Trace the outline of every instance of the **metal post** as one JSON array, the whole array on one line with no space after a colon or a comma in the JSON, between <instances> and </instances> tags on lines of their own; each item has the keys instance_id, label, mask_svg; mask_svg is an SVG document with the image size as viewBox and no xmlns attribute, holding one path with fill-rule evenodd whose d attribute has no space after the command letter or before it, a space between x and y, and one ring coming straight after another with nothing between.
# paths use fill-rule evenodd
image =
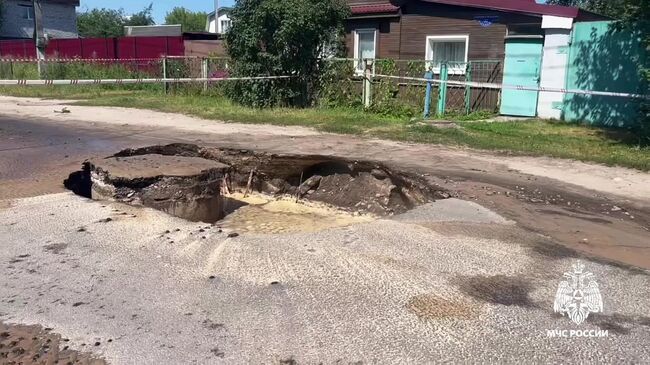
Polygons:
<instances>
[{"instance_id":1,"label":"metal post","mask_svg":"<svg viewBox=\"0 0 650 365\"><path fill-rule=\"evenodd\" d=\"M442 117L445 113L447 93L448 67L446 63L441 63L440 68L440 80L438 104L437 115Z\"/></svg>"},{"instance_id":2,"label":"metal post","mask_svg":"<svg viewBox=\"0 0 650 365\"><path fill-rule=\"evenodd\" d=\"M468 84L465 88L465 115L469 115L471 111L471 88ZM469 61L466 67L466 82L471 82L472 80L472 75L471 77L472 69L472 61Z\"/></svg>"},{"instance_id":3,"label":"metal post","mask_svg":"<svg viewBox=\"0 0 650 365\"><path fill-rule=\"evenodd\" d=\"M215 33L219 33L218 22L218 16L219 4L219 0L215 0L214 6L215 10L215 26L214 31ZM208 23L208 27L207 31L209 31L209 25Z\"/></svg>"},{"instance_id":4,"label":"metal post","mask_svg":"<svg viewBox=\"0 0 650 365\"><path fill-rule=\"evenodd\" d=\"M203 59L202 57L202 77L207 79L208 77L208 59L204 57ZM203 88L204 92L207 92L208 88L208 82L206 81L205 80Z\"/></svg>"},{"instance_id":5,"label":"metal post","mask_svg":"<svg viewBox=\"0 0 650 365\"><path fill-rule=\"evenodd\" d=\"M163 79L167 79L167 58L168 57L164 56L163 57L162 63L163 61L162 67L163 75ZM164 94L167 94L168 92L168 86L166 81L163 81L163 86Z\"/></svg>"},{"instance_id":6,"label":"metal post","mask_svg":"<svg viewBox=\"0 0 650 365\"><path fill-rule=\"evenodd\" d=\"M34 12L34 27L33 38L35 43L36 49L37 65L39 76L42 79L45 66L43 62L45 59L45 53L48 42L48 40L44 33L43 22L43 10L41 0L32 0L32 8Z\"/></svg>"},{"instance_id":7,"label":"metal post","mask_svg":"<svg viewBox=\"0 0 650 365\"><path fill-rule=\"evenodd\" d=\"M425 99L424 108L424 119L426 119L430 117L431 98L432 88L432 82L427 82L426 87ZM424 78L431 80L433 79L433 73L431 69L425 73Z\"/></svg>"},{"instance_id":8,"label":"metal post","mask_svg":"<svg viewBox=\"0 0 650 365\"><path fill-rule=\"evenodd\" d=\"M365 67L363 83L363 95L364 107L368 109L371 105L372 99L372 86L371 88L372 81L373 71L372 73L373 65L373 60L369 59L364 59Z\"/></svg>"}]
</instances>

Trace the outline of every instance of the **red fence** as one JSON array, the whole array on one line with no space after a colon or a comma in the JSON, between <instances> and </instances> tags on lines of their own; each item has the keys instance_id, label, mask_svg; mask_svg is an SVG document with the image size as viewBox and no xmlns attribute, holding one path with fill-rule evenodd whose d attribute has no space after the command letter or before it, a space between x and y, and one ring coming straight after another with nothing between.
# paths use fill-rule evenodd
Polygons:
<instances>
[{"instance_id":1,"label":"red fence","mask_svg":"<svg viewBox=\"0 0 650 365\"><path fill-rule=\"evenodd\" d=\"M102 38L57 39L51 40L46 50L47 56L53 58L79 58L88 59L93 58L116 59L151 58L158 58L164 55L171 56L184 56L184 37L178 37L136 37ZM28 58L37 58L33 40L2 40L0 44L0 58L11 58L15 59Z\"/></svg>"}]
</instances>

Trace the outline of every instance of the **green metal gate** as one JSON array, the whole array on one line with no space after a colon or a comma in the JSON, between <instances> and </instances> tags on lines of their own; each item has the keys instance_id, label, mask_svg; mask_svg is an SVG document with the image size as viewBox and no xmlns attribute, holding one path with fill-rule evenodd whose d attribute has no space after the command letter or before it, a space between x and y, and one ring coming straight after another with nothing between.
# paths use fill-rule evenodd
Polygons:
<instances>
[{"instance_id":1,"label":"green metal gate","mask_svg":"<svg viewBox=\"0 0 650 365\"><path fill-rule=\"evenodd\" d=\"M506 39L506 51L504 67L504 84L539 87L543 45L543 38L517 38L517 39ZM502 99L500 113L506 115L532 117L537 116L537 110L538 92L510 89L504 89L502 92Z\"/></svg>"},{"instance_id":2,"label":"green metal gate","mask_svg":"<svg viewBox=\"0 0 650 365\"><path fill-rule=\"evenodd\" d=\"M641 35L625 30L618 30L613 22L607 21L576 23L572 33L567 70L566 89L572 89L642 94L646 92L639 72L647 57L641 45ZM563 107L563 120L574 121L603 126L629 127L637 123L641 104L641 100L619 97L570 94L566 94Z\"/></svg>"}]
</instances>

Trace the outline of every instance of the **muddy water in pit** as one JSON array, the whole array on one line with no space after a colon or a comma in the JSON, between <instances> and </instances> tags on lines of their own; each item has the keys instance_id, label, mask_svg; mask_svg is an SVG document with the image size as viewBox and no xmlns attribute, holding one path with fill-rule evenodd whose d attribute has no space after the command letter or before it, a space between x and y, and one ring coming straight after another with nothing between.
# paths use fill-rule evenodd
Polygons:
<instances>
[{"instance_id":1,"label":"muddy water in pit","mask_svg":"<svg viewBox=\"0 0 650 365\"><path fill-rule=\"evenodd\" d=\"M240 232L271 234L303 232L315 232L329 228L347 226L360 223L369 222L377 218L368 214L354 214L322 204L312 202L300 201L296 202L295 198L289 197L277 198L261 194L249 195L245 197L240 192L225 196L226 210L232 212L219 222L220 226Z\"/></svg>"}]
</instances>

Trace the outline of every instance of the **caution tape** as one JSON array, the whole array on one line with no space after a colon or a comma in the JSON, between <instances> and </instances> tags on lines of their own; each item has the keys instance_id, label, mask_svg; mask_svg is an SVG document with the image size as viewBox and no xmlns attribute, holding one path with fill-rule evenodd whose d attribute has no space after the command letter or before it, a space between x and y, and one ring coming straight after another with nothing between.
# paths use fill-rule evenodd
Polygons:
<instances>
[{"instance_id":1,"label":"caution tape","mask_svg":"<svg viewBox=\"0 0 650 365\"><path fill-rule=\"evenodd\" d=\"M198 83L226 81L245 81L266 80L287 79L295 77L293 76L260 76L256 77L235 77L213 78L150 78L128 79L81 79L59 80L0 80L0 86L7 86L18 85L22 86L55 85L86 85L109 84L145 84L168 83Z\"/></svg>"},{"instance_id":2,"label":"caution tape","mask_svg":"<svg viewBox=\"0 0 650 365\"><path fill-rule=\"evenodd\" d=\"M164 57L159 58L127 58L123 59L105 58L93 58L89 59L77 58L55 58L41 59L41 60L33 58L8 58L0 59L0 63L20 62L21 63L36 63L41 62L45 63L52 62L77 62L82 63L86 62L90 63L95 62L133 62L137 61L146 62L160 61L164 59Z\"/></svg>"},{"instance_id":3,"label":"caution tape","mask_svg":"<svg viewBox=\"0 0 650 365\"><path fill-rule=\"evenodd\" d=\"M406 77L386 75L377 74L373 76L375 77L393 79L415 81L461 86L467 86L479 88L494 89L504 89L524 91L535 91L559 93L574 94L591 95L604 96L623 97L639 99L646 99L650 100L650 95L642 94L611 92L556 88L527 86L519 85L512 85L482 82L481 82L446 80L411 77Z\"/></svg>"},{"instance_id":4,"label":"caution tape","mask_svg":"<svg viewBox=\"0 0 650 365\"><path fill-rule=\"evenodd\" d=\"M186 59L191 60L198 59L221 60L227 60L227 57L213 57L191 56L162 56L157 58L48 58L44 59L30 58L0 58L0 63L19 62L25 63L50 62L78 62L82 63L86 62L90 63L95 62L138 62L136 61L146 62L161 61L165 59L172 60L178 60Z\"/></svg>"}]
</instances>

